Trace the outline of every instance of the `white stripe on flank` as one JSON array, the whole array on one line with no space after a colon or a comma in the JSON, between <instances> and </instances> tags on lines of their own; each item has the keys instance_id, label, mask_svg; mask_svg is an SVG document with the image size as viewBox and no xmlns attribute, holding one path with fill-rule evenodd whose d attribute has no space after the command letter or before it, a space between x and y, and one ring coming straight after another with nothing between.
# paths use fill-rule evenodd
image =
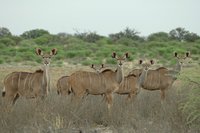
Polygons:
<instances>
[{"instance_id":1,"label":"white stripe on flank","mask_svg":"<svg viewBox=\"0 0 200 133\"><path fill-rule=\"evenodd\" d=\"M24 84L24 88L22 89L25 89L26 82L29 75L29 73L28 73L25 79Z\"/></svg>"},{"instance_id":2,"label":"white stripe on flank","mask_svg":"<svg viewBox=\"0 0 200 133\"><path fill-rule=\"evenodd\" d=\"M13 75L12 77L12 87L13 85Z\"/></svg>"},{"instance_id":3,"label":"white stripe on flank","mask_svg":"<svg viewBox=\"0 0 200 133\"><path fill-rule=\"evenodd\" d=\"M4 85L2 92L5 92L5 87Z\"/></svg>"},{"instance_id":4,"label":"white stripe on flank","mask_svg":"<svg viewBox=\"0 0 200 133\"><path fill-rule=\"evenodd\" d=\"M18 90L20 86L19 87L21 78L21 73L20 71L18 82Z\"/></svg>"},{"instance_id":5,"label":"white stripe on flank","mask_svg":"<svg viewBox=\"0 0 200 133\"><path fill-rule=\"evenodd\" d=\"M35 79L35 75L36 75L35 73L32 77L31 75L32 79L31 77L29 84L30 88L35 88L33 87L32 87L34 79ZM32 91L33 91L33 90L32 89Z\"/></svg>"}]
</instances>

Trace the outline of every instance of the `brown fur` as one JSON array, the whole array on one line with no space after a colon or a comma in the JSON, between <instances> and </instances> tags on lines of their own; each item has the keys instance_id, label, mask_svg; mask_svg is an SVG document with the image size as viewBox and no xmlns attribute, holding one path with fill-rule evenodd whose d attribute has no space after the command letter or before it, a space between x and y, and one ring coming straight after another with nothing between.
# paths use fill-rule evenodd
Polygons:
<instances>
[{"instance_id":1,"label":"brown fur","mask_svg":"<svg viewBox=\"0 0 200 133\"><path fill-rule=\"evenodd\" d=\"M147 77L145 80L144 84L141 86L145 89L150 90L161 90L167 88L172 85L173 81L174 81L170 76L166 76L168 73L168 69L166 68L159 68L155 70L148 70Z\"/></svg>"},{"instance_id":2,"label":"brown fur","mask_svg":"<svg viewBox=\"0 0 200 133\"><path fill-rule=\"evenodd\" d=\"M58 78L57 85L57 93L63 95L64 96L70 94L72 92L70 88L70 86L68 82L69 78L69 76L65 76L61 77L59 80Z\"/></svg>"},{"instance_id":3,"label":"brown fur","mask_svg":"<svg viewBox=\"0 0 200 133\"><path fill-rule=\"evenodd\" d=\"M142 69L136 69L132 70L129 74L130 75L136 75L134 76L139 77L142 72Z\"/></svg>"},{"instance_id":4,"label":"brown fur","mask_svg":"<svg viewBox=\"0 0 200 133\"><path fill-rule=\"evenodd\" d=\"M39 69L34 72L38 73L43 73L43 70Z\"/></svg>"},{"instance_id":5,"label":"brown fur","mask_svg":"<svg viewBox=\"0 0 200 133\"><path fill-rule=\"evenodd\" d=\"M124 78L124 79L121 83L118 90L116 92L117 94L124 95L128 95L127 99L130 100L133 96L137 94L138 90L136 87L136 85L138 77L136 75L132 74L129 75L125 77Z\"/></svg>"},{"instance_id":6,"label":"brown fur","mask_svg":"<svg viewBox=\"0 0 200 133\"><path fill-rule=\"evenodd\" d=\"M16 98L17 95L23 96L27 98L34 98L38 96L40 95L38 94L45 95L41 93L46 93L42 91L42 83L41 85L42 79L42 73L34 72L35 73L23 72L14 72L10 74L9 74L5 80L4 81L4 87L6 88L5 97L8 101L12 101L13 105L17 99Z\"/></svg>"},{"instance_id":7,"label":"brown fur","mask_svg":"<svg viewBox=\"0 0 200 133\"><path fill-rule=\"evenodd\" d=\"M172 76L165 76L169 74L169 70L167 68L161 67L163 68L159 68L155 70L148 70L147 76L144 82L141 87L144 89L152 91L156 90L160 90L161 92L161 99L163 100L165 97L165 93L164 91L172 86L175 80Z\"/></svg>"},{"instance_id":8,"label":"brown fur","mask_svg":"<svg viewBox=\"0 0 200 133\"><path fill-rule=\"evenodd\" d=\"M128 95L127 100L130 100L133 96L138 94L139 91L137 85L136 87L137 81L142 71L142 69L135 69L131 71L128 76L124 77L124 79L121 83L118 90L116 92L117 94L124 95Z\"/></svg>"},{"instance_id":9,"label":"brown fur","mask_svg":"<svg viewBox=\"0 0 200 133\"><path fill-rule=\"evenodd\" d=\"M128 58L128 53L121 57L119 57L114 52L112 57L116 59L118 63L117 71L115 71L115 72L110 69L106 69L102 71L97 70L95 66L93 64L91 68L92 68L97 72L76 71L78 72L73 73L68 79L67 78L68 84L71 87L66 90L70 90L74 95L73 99L79 99L85 97L83 96L88 94L97 95L104 95L106 99L108 106L108 108L109 110L112 103L112 93L118 89L119 85L123 79L122 65L126 58ZM58 88L63 85L61 85L60 86L58 82L58 87ZM103 69L103 64L102 67Z\"/></svg>"},{"instance_id":10,"label":"brown fur","mask_svg":"<svg viewBox=\"0 0 200 133\"><path fill-rule=\"evenodd\" d=\"M72 74L69 78L69 83L71 86L71 90L73 91L74 95L74 97L79 99L85 97L83 96L87 94L98 95L105 95L107 101L108 107L109 109L112 102L112 93L118 89L119 85L117 81L116 80L116 73L112 71L108 70L107 70L102 73L89 72L83 71L79 71Z\"/></svg>"}]
</instances>

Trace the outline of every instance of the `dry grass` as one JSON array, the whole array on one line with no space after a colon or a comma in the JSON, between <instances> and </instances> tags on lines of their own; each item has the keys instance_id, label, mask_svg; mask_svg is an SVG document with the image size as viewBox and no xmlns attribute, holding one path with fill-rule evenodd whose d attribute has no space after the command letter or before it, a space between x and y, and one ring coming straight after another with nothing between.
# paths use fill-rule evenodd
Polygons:
<instances>
[{"instance_id":1,"label":"dry grass","mask_svg":"<svg viewBox=\"0 0 200 133\"><path fill-rule=\"evenodd\" d=\"M53 133L74 133L78 132L91 133L129 133L188 133L199 132L195 129L191 129L187 126L183 115L178 108L178 104L182 97L177 90L181 87L181 81L176 82L172 88L167 91L166 100L161 105L160 98L160 91L150 91L142 90L140 94L129 102L125 102L126 96L120 96L116 94L114 97L114 103L111 115L109 115L104 101L102 96L94 96L90 95L77 104L71 102L71 96L65 97L58 96L56 93L56 82L58 78L64 75L67 75L80 68L71 67L52 67L51 70L52 88L53 90L44 101L28 100L21 98L17 101L16 105L9 112L4 110L3 102L1 97L0 104L0 132L4 133L8 133L12 132L17 133L38 133L44 132ZM0 79L1 80L9 73L15 71L27 70L28 71L33 71L37 69L36 67L0 67L1 74ZM0 86L2 89L2 83Z\"/></svg>"}]
</instances>

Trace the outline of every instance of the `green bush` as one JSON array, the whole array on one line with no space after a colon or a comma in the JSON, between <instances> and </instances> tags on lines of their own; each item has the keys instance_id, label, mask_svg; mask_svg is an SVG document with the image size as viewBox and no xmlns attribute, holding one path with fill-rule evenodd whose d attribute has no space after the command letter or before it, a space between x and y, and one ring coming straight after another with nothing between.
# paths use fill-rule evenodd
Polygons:
<instances>
[{"instance_id":1,"label":"green bush","mask_svg":"<svg viewBox=\"0 0 200 133\"><path fill-rule=\"evenodd\" d=\"M82 64L86 66L90 66L92 64L102 64L100 60L86 60L82 61Z\"/></svg>"},{"instance_id":2,"label":"green bush","mask_svg":"<svg viewBox=\"0 0 200 133\"><path fill-rule=\"evenodd\" d=\"M46 45L50 42L52 38L51 35L46 35L48 34L41 36L34 39L35 43L39 45Z\"/></svg>"},{"instance_id":3,"label":"green bush","mask_svg":"<svg viewBox=\"0 0 200 133\"><path fill-rule=\"evenodd\" d=\"M106 60L106 64L116 64L116 60L115 60L112 58L107 58Z\"/></svg>"},{"instance_id":4,"label":"green bush","mask_svg":"<svg viewBox=\"0 0 200 133\"><path fill-rule=\"evenodd\" d=\"M76 51L68 51L64 54L68 57L66 58L72 58L76 56Z\"/></svg>"},{"instance_id":5,"label":"green bush","mask_svg":"<svg viewBox=\"0 0 200 133\"><path fill-rule=\"evenodd\" d=\"M4 59L0 58L0 64L3 64L4 63Z\"/></svg>"},{"instance_id":6,"label":"green bush","mask_svg":"<svg viewBox=\"0 0 200 133\"><path fill-rule=\"evenodd\" d=\"M2 37L4 38L0 38L0 43L4 44L4 45L8 46L12 45L13 47L15 45L15 41L8 37Z\"/></svg>"}]
</instances>

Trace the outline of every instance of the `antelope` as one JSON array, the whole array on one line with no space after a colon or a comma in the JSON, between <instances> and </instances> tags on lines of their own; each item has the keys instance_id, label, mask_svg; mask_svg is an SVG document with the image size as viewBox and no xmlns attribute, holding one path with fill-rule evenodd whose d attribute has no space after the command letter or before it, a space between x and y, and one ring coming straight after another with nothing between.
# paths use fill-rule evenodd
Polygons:
<instances>
[{"instance_id":1,"label":"antelope","mask_svg":"<svg viewBox=\"0 0 200 133\"><path fill-rule=\"evenodd\" d=\"M99 68L97 67L93 64L91 66L92 70L93 69L98 73L100 73L101 72L103 68L105 68L104 64L102 64Z\"/></svg>"},{"instance_id":2,"label":"antelope","mask_svg":"<svg viewBox=\"0 0 200 133\"><path fill-rule=\"evenodd\" d=\"M130 101L132 97L138 94L139 92L139 90L137 86L136 87L138 79L142 71L141 69L135 69L131 71L128 75L124 77L124 79L121 83L118 90L116 92L117 94L124 95L128 95L127 98L128 101Z\"/></svg>"},{"instance_id":3,"label":"antelope","mask_svg":"<svg viewBox=\"0 0 200 133\"><path fill-rule=\"evenodd\" d=\"M72 93L72 90L70 89L69 80L69 76L65 76L61 77L59 80L58 78L57 85L57 94L60 95L60 94L64 96L68 95ZM92 70L93 69L98 73L100 73L103 68L105 68L103 63L100 68L96 67L93 63L91 66Z\"/></svg>"},{"instance_id":4,"label":"antelope","mask_svg":"<svg viewBox=\"0 0 200 133\"><path fill-rule=\"evenodd\" d=\"M138 88L136 88L137 81L139 73L141 73L141 70L137 69L140 70L136 72L136 70L134 70L134 74L129 74L128 76L124 77L123 81L120 83L119 88L115 93L122 95L128 95L127 100L129 100L135 95L138 93ZM105 68L103 63L100 68L97 68L93 63L91 67L92 68L98 73L100 73L103 68Z\"/></svg>"},{"instance_id":5,"label":"antelope","mask_svg":"<svg viewBox=\"0 0 200 133\"><path fill-rule=\"evenodd\" d=\"M105 96L108 108L108 110L110 110L112 103L113 92L114 92L118 89L119 85L123 79L123 74L122 67L123 63L128 57L128 53L125 53L123 57L118 57L115 52L112 55L112 58L116 59L118 63L116 72L109 69L106 69L99 73L94 72L78 71L72 74L69 78L69 83L71 87L71 89L74 95L74 98L80 99L81 97L82 99L85 94L99 95L103 95Z\"/></svg>"},{"instance_id":6,"label":"antelope","mask_svg":"<svg viewBox=\"0 0 200 133\"><path fill-rule=\"evenodd\" d=\"M136 75L132 74L129 75L124 77L124 79L121 83L119 87L119 88L115 93L122 95L128 95L127 100L129 100L135 95L138 93L138 88L136 86L138 77Z\"/></svg>"},{"instance_id":7,"label":"antelope","mask_svg":"<svg viewBox=\"0 0 200 133\"><path fill-rule=\"evenodd\" d=\"M190 52L186 52L184 56L178 56L178 53L176 52L175 51L174 56L177 60L177 64L176 65L173 69L174 70L170 70L164 67L161 67L155 70L149 70L150 66L154 64L154 61L152 60L150 60L150 62L145 61L141 60L139 62L142 66L142 72L137 83L137 85L140 91L141 86L144 89L152 91L156 90L160 90L161 92L161 100L164 100L165 98L165 90L171 87L176 79L177 79L177 75L181 73L180 72L182 69L183 64L186 59L190 56Z\"/></svg>"},{"instance_id":8,"label":"antelope","mask_svg":"<svg viewBox=\"0 0 200 133\"><path fill-rule=\"evenodd\" d=\"M34 72L33 73L29 72L13 72L7 75L5 79L4 80L4 88L2 94L3 98L4 96L6 100L13 104L15 104L16 101L20 96L28 98L33 98L40 97L43 99L49 93L50 89L50 84L49 67L51 59L51 57L57 54L57 49L55 48L50 51L50 53L46 53L44 54L42 50L40 48L36 48L35 53L36 51L36 55L40 56L43 60L43 70L37 70Z\"/></svg>"}]
</instances>

